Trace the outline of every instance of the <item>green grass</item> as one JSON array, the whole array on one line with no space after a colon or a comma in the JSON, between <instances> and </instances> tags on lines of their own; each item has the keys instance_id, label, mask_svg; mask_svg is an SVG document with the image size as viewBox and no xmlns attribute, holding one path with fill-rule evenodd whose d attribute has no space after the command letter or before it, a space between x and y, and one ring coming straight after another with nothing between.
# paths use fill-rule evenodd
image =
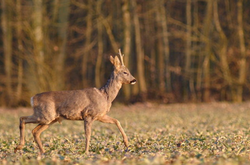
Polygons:
<instances>
[{"instance_id":1,"label":"green grass","mask_svg":"<svg viewBox=\"0 0 250 165\"><path fill-rule=\"evenodd\" d=\"M84 155L84 146L85 142L83 121L63 121L62 124L56 123L43 133L41 137L46 154L42 159L37 159L38 149L32 138L31 131L36 125L32 124L26 124L26 144L22 151L19 151L15 154L13 150L19 142L19 117L23 115L31 114L31 110L11 110L5 111L0 108L0 164L86 164L138 164L142 165L147 164L213 164L224 165L249 164L250 144L250 132L249 128L250 118L250 103L235 104L223 103L212 103L208 104L181 104L169 105L139 104L131 106L127 106L115 105L109 114L120 121L129 139L129 149L125 148L122 142L122 137L115 125L101 123L97 121L93 124L92 131L92 135L89 155Z\"/></svg>"}]
</instances>

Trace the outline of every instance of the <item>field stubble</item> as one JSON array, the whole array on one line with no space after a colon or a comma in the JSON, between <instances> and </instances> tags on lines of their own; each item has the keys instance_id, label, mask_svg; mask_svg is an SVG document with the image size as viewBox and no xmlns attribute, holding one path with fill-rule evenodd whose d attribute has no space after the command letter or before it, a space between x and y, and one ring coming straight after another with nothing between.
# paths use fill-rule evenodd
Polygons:
<instances>
[{"instance_id":1,"label":"field stubble","mask_svg":"<svg viewBox=\"0 0 250 165\"><path fill-rule=\"evenodd\" d=\"M38 151L31 132L35 125L31 124L26 124L26 144L22 151L18 151L15 155L14 149L19 142L19 116L32 114L32 110L29 108L8 109L0 108L0 164L142 164L213 164L224 165L245 164L249 164L250 144L249 130L250 112L250 102L240 104L220 103L159 105L147 103L128 106L118 105L114 105L109 114L120 121L129 139L129 148L125 148L122 142L122 137L115 125L106 124L95 121L92 127L92 136L89 155L84 155L84 144L85 142L83 121L64 121L60 124L56 123L43 133L41 137L46 153L41 159L37 159Z\"/></svg>"}]
</instances>

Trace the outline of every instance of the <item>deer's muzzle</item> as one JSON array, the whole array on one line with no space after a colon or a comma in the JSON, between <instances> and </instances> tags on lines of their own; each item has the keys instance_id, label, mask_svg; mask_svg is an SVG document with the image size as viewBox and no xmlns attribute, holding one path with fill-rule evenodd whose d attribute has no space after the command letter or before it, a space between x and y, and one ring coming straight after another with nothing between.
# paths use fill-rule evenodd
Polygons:
<instances>
[{"instance_id":1,"label":"deer's muzzle","mask_svg":"<svg viewBox=\"0 0 250 165\"><path fill-rule=\"evenodd\" d=\"M131 83L132 85L136 83L136 79L132 79L134 80L130 81L130 85Z\"/></svg>"}]
</instances>

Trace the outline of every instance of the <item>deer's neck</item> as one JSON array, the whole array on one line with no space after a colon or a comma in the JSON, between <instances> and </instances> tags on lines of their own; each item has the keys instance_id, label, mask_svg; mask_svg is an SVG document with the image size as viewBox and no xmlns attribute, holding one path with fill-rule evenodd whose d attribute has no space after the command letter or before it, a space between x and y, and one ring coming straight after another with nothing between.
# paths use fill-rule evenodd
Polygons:
<instances>
[{"instance_id":1,"label":"deer's neck","mask_svg":"<svg viewBox=\"0 0 250 165\"><path fill-rule=\"evenodd\" d=\"M100 91L107 96L108 101L111 102L115 99L118 94L118 93L122 86L122 83L117 80L114 75L114 73L112 73L110 78L104 86L100 88Z\"/></svg>"}]
</instances>

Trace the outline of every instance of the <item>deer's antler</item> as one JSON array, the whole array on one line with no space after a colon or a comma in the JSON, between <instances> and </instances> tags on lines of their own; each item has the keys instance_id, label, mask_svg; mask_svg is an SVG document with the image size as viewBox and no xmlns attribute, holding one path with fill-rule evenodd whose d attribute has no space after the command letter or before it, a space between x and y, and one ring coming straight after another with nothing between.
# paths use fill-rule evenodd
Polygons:
<instances>
[{"instance_id":1,"label":"deer's antler","mask_svg":"<svg viewBox=\"0 0 250 165\"><path fill-rule=\"evenodd\" d=\"M124 66L123 58L124 54L121 53L121 49L119 49L120 60L122 65Z\"/></svg>"}]
</instances>

